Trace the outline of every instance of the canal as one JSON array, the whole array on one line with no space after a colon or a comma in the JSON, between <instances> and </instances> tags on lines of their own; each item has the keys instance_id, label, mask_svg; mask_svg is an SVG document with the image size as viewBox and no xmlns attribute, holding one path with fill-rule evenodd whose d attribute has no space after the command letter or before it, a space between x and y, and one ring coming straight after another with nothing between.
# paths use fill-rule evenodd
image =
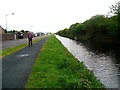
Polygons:
<instances>
[{"instance_id":1,"label":"canal","mask_svg":"<svg viewBox=\"0 0 120 90\"><path fill-rule=\"evenodd\" d=\"M89 70L92 70L97 78L98 79L108 88L120 88L119 86L120 82L120 48L114 47L116 48L112 48L112 46L111 45L105 46L104 45L104 49L102 45L92 44L94 45L87 43L81 43L74 40L72 40L68 38L66 38L56 35L56 36L61 42L69 51L70 53L71 51L72 55L76 57L79 61L84 62L84 63Z\"/></svg>"}]
</instances>

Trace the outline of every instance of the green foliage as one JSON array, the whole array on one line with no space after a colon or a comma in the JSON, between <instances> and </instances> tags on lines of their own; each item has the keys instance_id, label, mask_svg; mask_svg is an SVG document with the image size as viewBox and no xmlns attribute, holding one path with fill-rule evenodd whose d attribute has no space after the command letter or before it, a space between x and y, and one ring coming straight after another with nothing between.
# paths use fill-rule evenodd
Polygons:
<instances>
[{"instance_id":1,"label":"green foliage","mask_svg":"<svg viewBox=\"0 0 120 90\"><path fill-rule=\"evenodd\" d=\"M72 89L79 88L104 88L104 86L99 82L101 81L97 80L92 71L89 71L82 62L80 62L70 54L66 48L61 44L61 42L56 39L55 36L51 36L47 42L42 49L41 52L37 58L37 59L33 68L32 71L31 76L30 74L29 80L26 86L26 88L68 88Z\"/></svg>"},{"instance_id":2,"label":"green foliage","mask_svg":"<svg viewBox=\"0 0 120 90\"><path fill-rule=\"evenodd\" d=\"M17 30L12 30L8 31L5 29L5 33L16 33L21 32ZM22 30L20 31L24 33L30 32L28 30L24 31L26 30Z\"/></svg>"},{"instance_id":3,"label":"green foliage","mask_svg":"<svg viewBox=\"0 0 120 90\"><path fill-rule=\"evenodd\" d=\"M103 15L97 15L92 17L91 18L91 19L84 21L86 22L80 23L72 24L69 29L65 29L58 32L56 33L59 35L67 37L72 39L81 40L79 41L84 40L86 40L93 39L97 41L105 42L108 41L109 38L111 41L111 42L117 40L119 40L120 36L120 26L117 19L118 19L117 16L109 17L111 18L106 17Z\"/></svg>"},{"instance_id":4,"label":"green foliage","mask_svg":"<svg viewBox=\"0 0 120 90\"><path fill-rule=\"evenodd\" d=\"M110 12L116 15L117 16L116 20L117 18L117 27L116 31L114 30L113 34L117 36L119 39L120 37L120 0L118 3L117 1L115 5L111 5L110 9L112 10ZM114 26L115 26L115 25L114 24Z\"/></svg>"},{"instance_id":5,"label":"green foliage","mask_svg":"<svg viewBox=\"0 0 120 90\"><path fill-rule=\"evenodd\" d=\"M26 31L22 30L20 31L24 33Z\"/></svg>"},{"instance_id":6,"label":"green foliage","mask_svg":"<svg viewBox=\"0 0 120 90\"><path fill-rule=\"evenodd\" d=\"M17 33L19 31L15 30L11 30L9 31L5 32L7 33Z\"/></svg>"},{"instance_id":7,"label":"green foliage","mask_svg":"<svg viewBox=\"0 0 120 90\"><path fill-rule=\"evenodd\" d=\"M97 41L104 42L110 41L111 42L120 41L120 1L118 2L114 5L111 5L110 10L110 12L114 14L115 16L110 17L106 17L103 15L97 15L92 17L88 20L84 21L86 22L73 24L70 26L70 28L62 30L56 33L59 35L64 36L69 38L74 39L81 41L81 40L85 41L91 39L93 39Z\"/></svg>"},{"instance_id":8,"label":"green foliage","mask_svg":"<svg viewBox=\"0 0 120 90\"><path fill-rule=\"evenodd\" d=\"M112 10L110 12L114 14L119 15L120 13L120 1L118 2L114 5L111 5L110 9Z\"/></svg>"}]
</instances>

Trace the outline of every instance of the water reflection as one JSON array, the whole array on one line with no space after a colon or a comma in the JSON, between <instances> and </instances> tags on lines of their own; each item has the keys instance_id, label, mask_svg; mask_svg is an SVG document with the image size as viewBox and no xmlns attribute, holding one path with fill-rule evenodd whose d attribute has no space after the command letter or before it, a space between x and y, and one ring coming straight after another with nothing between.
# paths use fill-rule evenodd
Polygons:
<instances>
[{"instance_id":1,"label":"water reflection","mask_svg":"<svg viewBox=\"0 0 120 90\"><path fill-rule=\"evenodd\" d=\"M67 38L61 37L56 35L56 36L67 49L80 61L83 61L85 65L86 65L88 69L92 70L97 78L108 88L118 88L119 86L119 82L118 77L120 74L119 69L119 65L120 67L119 63L116 63L112 61L116 61L114 57L115 56L113 52L108 52L107 54L99 53L95 52L97 51L92 51L88 49L90 48L86 48L82 43L79 43L73 40Z\"/></svg>"}]
</instances>

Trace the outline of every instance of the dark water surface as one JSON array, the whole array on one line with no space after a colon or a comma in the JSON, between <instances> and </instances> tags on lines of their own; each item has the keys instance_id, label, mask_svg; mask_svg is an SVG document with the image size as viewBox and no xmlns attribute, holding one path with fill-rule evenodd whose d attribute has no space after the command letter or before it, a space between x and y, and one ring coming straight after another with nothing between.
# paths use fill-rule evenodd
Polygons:
<instances>
[{"instance_id":1,"label":"dark water surface","mask_svg":"<svg viewBox=\"0 0 120 90\"><path fill-rule=\"evenodd\" d=\"M115 45L116 46L112 45L102 45L99 43L91 43L93 44L87 43L83 43L85 44L70 39L58 36L56 36L67 49L80 61L83 61L87 68L93 71L96 77L108 88L118 88L120 89L119 85L120 83L120 78L119 80L120 76L120 49L119 47Z\"/></svg>"}]
</instances>

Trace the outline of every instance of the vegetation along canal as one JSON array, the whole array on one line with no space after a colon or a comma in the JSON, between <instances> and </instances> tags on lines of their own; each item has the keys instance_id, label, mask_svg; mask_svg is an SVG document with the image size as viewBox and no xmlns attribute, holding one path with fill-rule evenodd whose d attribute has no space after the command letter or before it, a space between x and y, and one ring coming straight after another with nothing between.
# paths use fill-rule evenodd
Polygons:
<instances>
[{"instance_id":1,"label":"vegetation along canal","mask_svg":"<svg viewBox=\"0 0 120 90\"><path fill-rule=\"evenodd\" d=\"M108 88L120 88L119 85L120 79L119 81L120 76L120 72L119 68L120 64L119 58L120 58L119 52L120 54L120 49L116 49L115 51L115 49L111 47L107 47L106 49L110 48L113 50L105 50L105 48L104 48L96 47L96 48L96 49L91 48L93 47L87 47L91 45L88 45L86 46L81 43L78 43L77 41L66 38L59 36L56 35L56 36L69 51L75 56L78 60L83 61L87 68L93 71L96 77ZM99 48L100 49L104 49L102 50L97 50L97 48ZM95 46L93 46L94 48L95 48ZM104 51L106 52L101 52Z\"/></svg>"}]
</instances>

